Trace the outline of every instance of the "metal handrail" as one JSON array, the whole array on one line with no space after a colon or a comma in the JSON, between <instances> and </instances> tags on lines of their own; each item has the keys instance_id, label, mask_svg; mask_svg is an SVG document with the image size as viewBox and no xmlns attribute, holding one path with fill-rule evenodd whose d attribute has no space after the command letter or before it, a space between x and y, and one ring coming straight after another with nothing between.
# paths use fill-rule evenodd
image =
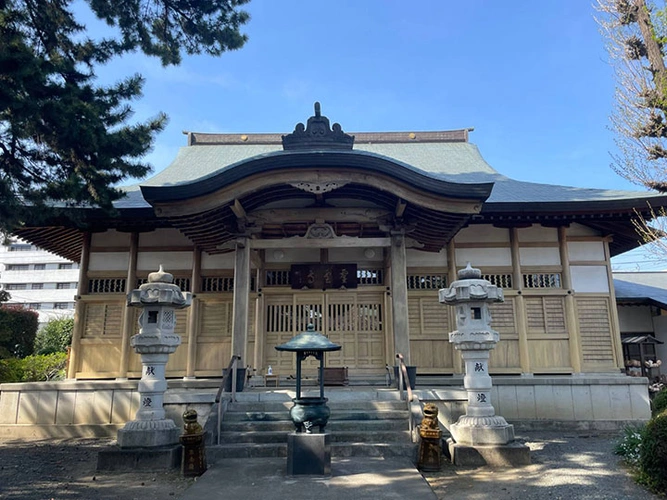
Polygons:
<instances>
[{"instance_id":1,"label":"metal handrail","mask_svg":"<svg viewBox=\"0 0 667 500\"><path fill-rule=\"evenodd\" d=\"M232 377L231 383L232 395L231 400L236 401L237 366L241 357L237 355L232 355L229 363L218 390L215 398L215 402L217 405L217 444L220 445L221 434L220 430L222 414L222 410L221 397L226 383L230 376Z\"/></svg>"},{"instance_id":2,"label":"metal handrail","mask_svg":"<svg viewBox=\"0 0 667 500\"><path fill-rule=\"evenodd\" d=\"M414 398L403 355L397 352L396 357L398 361L399 370L398 371L398 385L401 401L403 398L403 390L404 380L408 380L405 386L407 389L407 407L409 414L409 429L411 437L413 433L413 428L412 403Z\"/></svg>"},{"instance_id":3,"label":"metal handrail","mask_svg":"<svg viewBox=\"0 0 667 500\"><path fill-rule=\"evenodd\" d=\"M409 382L409 378L407 372L407 368L405 364L403 355L397 352L396 357L398 361L399 368L398 372L398 383L401 399L403 399L403 390L404 380L408 380L408 383L405 385L407 389L407 401L409 405L413 400L413 394L411 386Z\"/></svg>"}]
</instances>

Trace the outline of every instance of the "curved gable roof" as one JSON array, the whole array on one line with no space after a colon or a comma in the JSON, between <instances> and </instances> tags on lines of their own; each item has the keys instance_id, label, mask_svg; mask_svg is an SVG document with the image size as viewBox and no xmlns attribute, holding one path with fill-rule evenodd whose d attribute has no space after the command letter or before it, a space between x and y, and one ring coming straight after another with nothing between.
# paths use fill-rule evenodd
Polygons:
<instances>
[{"instance_id":1,"label":"curved gable roof","mask_svg":"<svg viewBox=\"0 0 667 500\"><path fill-rule=\"evenodd\" d=\"M336 168L357 169L390 176L424 191L451 198L485 200L490 194L493 187L492 182L476 182L460 183L393 158L376 153L360 150L343 151L335 150L307 151L272 151L228 163L237 157L233 155L217 156L223 151L215 151L220 146L196 146L182 149L177 158L164 173L141 186L141 192L149 203L178 201L208 194L248 177L259 174L266 174L285 169L329 169Z\"/></svg>"}]
</instances>

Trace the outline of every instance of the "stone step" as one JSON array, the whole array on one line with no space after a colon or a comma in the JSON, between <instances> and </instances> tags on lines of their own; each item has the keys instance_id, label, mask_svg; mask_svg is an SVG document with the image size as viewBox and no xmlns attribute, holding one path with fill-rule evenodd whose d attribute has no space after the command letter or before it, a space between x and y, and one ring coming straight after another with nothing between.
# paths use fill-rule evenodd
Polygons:
<instances>
[{"instance_id":1,"label":"stone step","mask_svg":"<svg viewBox=\"0 0 667 500\"><path fill-rule=\"evenodd\" d=\"M411 443L371 443L349 442L331 443L331 453L333 457L409 457L414 459L416 452L416 445ZM233 444L207 447L207 460L214 464L217 460L229 458L287 457L287 444L272 443L249 446L245 443Z\"/></svg>"},{"instance_id":2,"label":"stone step","mask_svg":"<svg viewBox=\"0 0 667 500\"><path fill-rule=\"evenodd\" d=\"M369 432L403 430L408 429L408 424L407 419L395 419L391 420L330 420L326 427L329 432L339 431L348 431ZM235 422L222 420L221 425L221 432L240 432L257 431L261 432L270 431L294 431L294 425L291 420L269 421L247 421Z\"/></svg>"},{"instance_id":3,"label":"stone step","mask_svg":"<svg viewBox=\"0 0 667 500\"><path fill-rule=\"evenodd\" d=\"M332 410L329 422L343 420L384 420L407 419L409 415L407 410L400 411L398 410ZM223 417L223 422L260 421L276 421L291 420L288 411L283 410L278 412L264 411L234 411L226 412Z\"/></svg>"},{"instance_id":4,"label":"stone step","mask_svg":"<svg viewBox=\"0 0 667 500\"><path fill-rule=\"evenodd\" d=\"M339 410L363 410L367 411L378 410L405 410L407 406L406 402L398 400L390 401L376 401L344 401L328 402L327 404L333 412ZM293 402L291 401L277 402L270 401L260 402L238 402L230 403L226 412L244 412L263 411L267 412L284 411L288 410L293 406Z\"/></svg>"},{"instance_id":5,"label":"stone step","mask_svg":"<svg viewBox=\"0 0 667 500\"><path fill-rule=\"evenodd\" d=\"M410 443L410 431L406 430L387 431L381 430L374 432L342 431L334 432L330 433L332 443L339 442L396 443ZM222 432L220 438L221 444L232 444L245 443L254 444L281 443L283 444L287 442L287 435L294 430L293 428L289 431L263 431L233 432Z\"/></svg>"}]
</instances>

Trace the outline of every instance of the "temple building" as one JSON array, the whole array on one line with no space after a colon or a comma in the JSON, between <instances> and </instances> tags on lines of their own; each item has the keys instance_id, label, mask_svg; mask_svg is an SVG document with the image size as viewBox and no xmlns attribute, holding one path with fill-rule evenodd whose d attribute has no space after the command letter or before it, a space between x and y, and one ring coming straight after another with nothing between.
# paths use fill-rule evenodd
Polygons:
<instances>
[{"instance_id":1,"label":"temple building","mask_svg":"<svg viewBox=\"0 0 667 500\"><path fill-rule=\"evenodd\" d=\"M497 375L568 375L619 374L625 366L609 258L640 245L631 220L639 213L649 218L651 209L667 205L667 196L654 193L579 188L515 181L492 169L469 139L469 131L346 133L322 115L316 103L315 114L289 134L187 134L187 144L167 168L142 184L126 188L127 196L116 203L117 213L114 217L92 209L79 209L78 223L61 221L49 227L24 227L16 232L20 237L80 265L74 336L68 371L70 379L121 379L141 376L141 363L128 341L138 330L136 310L126 306L126 295L161 265L176 277L176 284L194 295L192 307L177 312L177 331L183 342L166 366L168 378L218 377L233 353L242 356L242 364L264 374L270 365L275 375L293 375L295 356L274 350L311 324L343 349L326 355L326 367L347 367L350 379L381 378L400 352L420 376L463 374L461 360L446 338L456 325L453 309L438 302L438 290L447 286L468 262L482 270L485 279L504 289L505 302L492 305L492 326L502 338L491 354L490 372Z\"/></svg>"}]
</instances>

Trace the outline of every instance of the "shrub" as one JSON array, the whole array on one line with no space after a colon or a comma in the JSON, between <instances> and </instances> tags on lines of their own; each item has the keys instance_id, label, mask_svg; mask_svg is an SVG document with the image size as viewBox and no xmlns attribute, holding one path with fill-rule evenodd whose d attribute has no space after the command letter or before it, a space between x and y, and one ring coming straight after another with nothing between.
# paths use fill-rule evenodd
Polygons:
<instances>
[{"instance_id":1,"label":"shrub","mask_svg":"<svg viewBox=\"0 0 667 500\"><path fill-rule=\"evenodd\" d=\"M38 326L38 314L34 311L28 310L21 307L3 305L0 309L0 358L9 357L23 357L32 354L34 342Z\"/></svg>"},{"instance_id":2,"label":"shrub","mask_svg":"<svg viewBox=\"0 0 667 500\"><path fill-rule=\"evenodd\" d=\"M8 383L21 382L23 379L23 360L16 358L9 358L5 359L0 359L0 383Z\"/></svg>"},{"instance_id":3,"label":"shrub","mask_svg":"<svg viewBox=\"0 0 667 500\"><path fill-rule=\"evenodd\" d=\"M54 353L46 355L34 355L21 359L11 358L0 360L0 383L17 382L31 382L60 380L64 378L67 360L67 353Z\"/></svg>"},{"instance_id":4,"label":"shrub","mask_svg":"<svg viewBox=\"0 0 667 500\"><path fill-rule=\"evenodd\" d=\"M629 465L636 468L639 465L641 449L645 431L645 426L633 426L629 425L624 428L621 437L614 447L614 453L623 457L624 461Z\"/></svg>"},{"instance_id":5,"label":"shrub","mask_svg":"<svg viewBox=\"0 0 667 500\"><path fill-rule=\"evenodd\" d=\"M49 321L37 334L34 345L34 350L35 354L49 354L57 352L66 352L68 347L71 343L72 335L75 321L71 318L62 318Z\"/></svg>"},{"instance_id":6,"label":"shrub","mask_svg":"<svg viewBox=\"0 0 667 500\"><path fill-rule=\"evenodd\" d=\"M640 454L640 462L639 481L657 493L667 493L667 410L654 417L646 426Z\"/></svg>"},{"instance_id":7,"label":"shrub","mask_svg":"<svg viewBox=\"0 0 667 500\"><path fill-rule=\"evenodd\" d=\"M667 389L663 389L657 393L653 398L652 403L651 401L652 411L653 415L655 416L661 413L667 409Z\"/></svg>"}]
</instances>

